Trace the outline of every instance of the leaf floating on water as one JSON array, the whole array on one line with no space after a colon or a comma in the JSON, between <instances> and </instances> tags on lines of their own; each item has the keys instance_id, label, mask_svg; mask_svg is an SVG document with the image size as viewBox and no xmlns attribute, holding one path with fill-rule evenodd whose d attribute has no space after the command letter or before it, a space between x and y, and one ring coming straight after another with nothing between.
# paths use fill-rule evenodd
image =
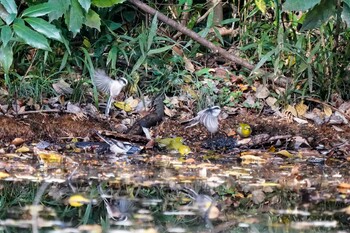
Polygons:
<instances>
[{"instance_id":1,"label":"leaf floating on water","mask_svg":"<svg viewBox=\"0 0 350 233\"><path fill-rule=\"evenodd\" d=\"M0 179L2 179L6 178L10 176L7 172L4 172L0 171Z\"/></svg>"},{"instance_id":2,"label":"leaf floating on water","mask_svg":"<svg viewBox=\"0 0 350 233\"><path fill-rule=\"evenodd\" d=\"M50 151L38 151L37 154L41 160L45 163L60 163L64 160L63 159L62 155L57 153L58 152Z\"/></svg>"},{"instance_id":3,"label":"leaf floating on water","mask_svg":"<svg viewBox=\"0 0 350 233\"><path fill-rule=\"evenodd\" d=\"M244 155L239 157L243 160L242 163L243 164L259 163L266 163L266 160L257 156L251 155Z\"/></svg>"},{"instance_id":4,"label":"leaf floating on water","mask_svg":"<svg viewBox=\"0 0 350 233\"><path fill-rule=\"evenodd\" d=\"M76 207L80 207L84 205L85 204L89 204L91 201L88 199L79 194L75 194L77 195L74 195L70 197L69 196L68 202L71 206Z\"/></svg>"},{"instance_id":5,"label":"leaf floating on water","mask_svg":"<svg viewBox=\"0 0 350 233\"><path fill-rule=\"evenodd\" d=\"M338 192L345 194L350 194L350 184L348 183L340 183L337 187Z\"/></svg>"}]
</instances>

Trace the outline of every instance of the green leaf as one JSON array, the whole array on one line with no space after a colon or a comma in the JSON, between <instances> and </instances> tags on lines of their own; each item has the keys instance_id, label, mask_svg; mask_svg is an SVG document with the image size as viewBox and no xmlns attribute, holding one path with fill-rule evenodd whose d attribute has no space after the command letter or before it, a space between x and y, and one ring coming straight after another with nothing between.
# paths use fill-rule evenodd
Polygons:
<instances>
[{"instance_id":1,"label":"green leaf","mask_svg":"<svg viewBox=\"0 0 350 233\"><path fill-rule=\"evenodd\" d=\"M69 20L68 29L73 33L74 38L76 35L80 30L82 26L84 18L82 7L80 5L77 0L72 0L72 3L69 14Z\"/></svg>"},{"instance_id":2,"label":"green leaf","mask_svg":"<svg viewBox=\"0 0 350 233\"><path fill-rule=\"evenodd\" d=\"M302 29L301 27L300 31L303 31L317 28L327 21L331 16L336 14L336 8L335 1L331 0L322 0L320 4L315 6L314 8L307 13L303 22Z\"/></svg>"},{"instance_id":3,"label":"green leaf","mask_svg":"<svg viewBox=\"0 0 350 233\"><path fill-rule=\"evenodd\" d=\"M46 50L51 51L51 49L46 38L41 34L33 30L26 26L25 25L23 20L21 19L16 19L13 25L13 28L16 35L20 38L27 44L33 47Z\"/></svg>"},{"instance_id":4,"label":"green leaf","mask_svg":"<svg viewBox=\"0 0 350 233\"><path fill-rule=\"evenodd\" d=\"M173 45L167 45L169 46L165 46L157 49L152 49L148 51L147 55L158 54L158 53L162 53L168 50L172 49Z\"/></svg>"},{"instance_id":5,"label":"green leaf","mask_svg":"<svg viewBox=\"0 0 350 233\"><path fill-rule=\"evenodd\" d=\"M45 3L41 3L43 4L34 5L28 8L22 13L22 17L26 16L27 17L37 17L45 15L51 13L51 12L57 10L51 5L53 4Z\"/></svg>"},{"instance_id":6,"label":"green leaf","mask_svg":"<svg viewBox=\"0 0 350 233\"><path fill-rule=\"evenodd\" d=\"M259 10L264 14L266 13L266 4L264 0L255 0L255 3Z\"/></svg>"},{"instance_id":7,"label":"green leaf","mask_svg":"<svg viewBox=\"0 0 350 233\"><path fill-rule=\"evenodd\" d=\"M111 6L125 2L125 0L92 0L92 4L98 7L111 7Z\"/></svg>"},{"instance_id":8,"label":"green leaf","mask_svg":"<svg viewBox=\"0 0 350 233\"><path fill-rule=\"evenodd\" d=\"M9 14L7 18L5 20L6 24L9 25L15 20L17 15L13 13L11 14Z\"/></svg>"},{"instance_id":9,"label":"green leaf","mask_svg":"<svg viewBox=\"0 0 350 233\"><path fill-rule=\"evenodd\" d=\"M1 32L1 40L3 44L3 46L6 46L9 41L11 40L12 36L12 30L10 26L6 25L2 27Z\"/></svg>"},{"instance_id":10,"label":"green leaf","mask_svg":"<svg viewBox=\"0 0 350 233\"><path fill-rule=\"evenodd\" d=\"M49 22L50 22L61 17L63 14L67 12L71 4L71 1L69 0L49 0L48 2L55 11L50 12L49 15Z\"/></svg>"},{"instance_id":11,"label":"green leaf","mask_svg":"<svg viewBox=\"0 0 350 233\"><path fill-rule=\"evenodd\" d=\"M80 4L85 11L86 12L88 12L90 8L91 4L91 0L78 0Z\"/></svg>"},{"instance_id":12,"label":"green leaf","mask_svg":"<svg viewBox=\"0 0 350 233\"><path fill-rule=\"evenodd\" d=\"M150 49L153 42L154 37L155 37L158 26L157 19L157 13L156 13L153 18L150 30L149 29L149 33L147 43L147 50L149 50Z\"/></svg>"},{"instance_id":13,"label":"green leaf","mask_svg":"<svg viewBox=\"0 0 350 233\"><path fill-rule=\"evenodd\" d=\"M266 61L271 59L271 56L276 52L277 48L274 49L270 51L261 58L261 59L256 66L251 72L251 74L255 73L263 64L265 64Z\"/></svg>"},{"instance_id":14,"label":"green leaf","mask_svg":"<svg viewBox=\"0 0 350 233\"><path fill-rule=\"evenodd\" d=\"M0 63L4 70L6 74L8 73L13 61L13 52L11 46L9 45L5 46L3 44L0 48Z\"/></svg>"},{"instance_id":15,"label":"green leaf","mask_svg":"<svg viewBox=\"0 0 350 233\"><path fill-rule=\"evenodd\" d=\"M63 40L60 29L55 28L57 27L40 18L25 18L25 21L36 31L40 33L45 35L47 37L58 41L63 42Z\"/></svg>"},{"instance_id":16,"label":"green leaf","mask_svg":"<svg viewBox=\"0 0 350 233\"><path fill-rule=\"evenodd\" d=\"M320 0L286 0L286 1L283 5L283 11L304 11L308 10L312 8L316 5L320 3Z\"/></svg>"},{"instance_id":17,"label":"green leaf","mask_svg":"<svg viewBox=\"0 0 350 233\"><path fill-rule=\"evenodd\" d=\"M94 11L90 9L86 17L86 20L85 25L89 27L97 29L99 31L100 31L101 21L100 16Z\"/></svg>"},{"instance_id":18,"label":"green leaf","mask_svg":"<svg viewBox=\"0 0 350 233\"><path fill-rule=\"evenodd\" d=\"M350 5L348 5L347 3L343 5L343 9L342 14L341 16L344 22L346 23L348 29L350 26Z\"/></svg>"},{"instance_id":19,"label":"green leaf","mask_svg":"<svg viewBox=\"0 0 350 233\"><path fill-rule=\"evenodd\" d=\"M0 0L0 2L6 10L8 13L17 15L17 6L14 0Z\"/></svg>"}]
</instances>

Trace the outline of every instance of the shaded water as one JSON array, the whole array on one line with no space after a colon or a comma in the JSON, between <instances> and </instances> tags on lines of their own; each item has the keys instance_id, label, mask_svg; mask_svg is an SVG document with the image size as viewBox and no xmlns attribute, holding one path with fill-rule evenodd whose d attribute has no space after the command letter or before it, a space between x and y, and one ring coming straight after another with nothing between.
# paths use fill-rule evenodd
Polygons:
<instances>
[{"instance_id":1,"label":"shaded water","mask_svg":"<svg viewBox=\"0 0 350 233\"><path fill-rule=\"evenodd\" d=\"M2 167L0 224L2 232L25 232L29 230L51 232L243 232L350 232L349 187L345 186L350 182L348 164L341 159L331 158L316 160L299 156L291 156L287 157L266 152L249 151L243 155L229 154L193 154L185 158L175 154L135 155L120 159L87 153L72 153L42 152L15 154L3 154L1 162ZM79 204L73 203L72 197L78 197Z\"/></svg>"}]
</instances>

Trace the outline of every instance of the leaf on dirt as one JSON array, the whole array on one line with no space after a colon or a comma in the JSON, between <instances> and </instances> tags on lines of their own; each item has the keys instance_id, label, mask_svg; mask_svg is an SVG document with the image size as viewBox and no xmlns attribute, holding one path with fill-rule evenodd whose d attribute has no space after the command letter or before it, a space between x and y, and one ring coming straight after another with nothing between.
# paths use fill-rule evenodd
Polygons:
<instances>
[{"instance_id":1,"label":"leaf on dirt","mask_svg":"<svg viewBox=\"0 0 350 233\"><path fill-rule=\"evenodd\" d=\"M325 105L323 106L323 110L326 116L329 117L331 116L333 112L332 111L332 110L329 106Z\"/></svg>"},{"instance_id":2,"label":"leaf on dirt","mask_svg":"<svg viewBox=\"0 0 350 233\"><path fill-rule=\"evenodd\" d=\"M130 106L130 104L123 102L116 102L115 101L114 106L125 111L126 112L130 112L134 109Z\"/></svg>"},{"instance_id":3,"label":"leaf on dirt","mask_svg":"<svg viewBox=\"0 0 350 233\"><path fill-rule=\"evenodd\" d=\"M267 105L271 107L271 109L275 111L278 110L278 106L276 105L277 101L277 99L273 97L267 97L266 100L265 99Z\"/></svg>"},{"instance_id":4,"label":"leaf on dirt","mask_svg":"<svg viewBox=\"0 0 350 233\"><path fill-rule=\"evenodd\" d=\"M14 152L19 153L23 153L30 152L30 149L28 147L24 146L21 147L15 150L17 151Z\"/></svg>"},{"instance_id":5,"label":"leaf on dirt","mask_svg":"<svg viewBox=\"0 0 350 233\"><path fill-rule=\"evenodd\" d=\"M295 136L294 138L293 136L294 142L294 148L298 150L301 146L304 146L311 147L306 139L300 136Z\"/></svg>"},{"instance_id":6,"label":"leaf on dirt","mask_svg":"<svg viewBox=\"0 0 350 233\"><path fill-rule=\"evenodd\" d=\"M165 115L167 115L169 117L173 117L176 113L177 112L176 109L172 109L172 110L165 106L164 107L164 111Z\"/></svg>"},{"instance_id":7,"label":"leaf on dirt","mask_svg":"<svg viewBox=\"0 0 350 233\"><path fill-rule=\"evenodd\" d=\"M259 85L257 88L255 95L256 98L260 99L264 99L268 97L270 93L270 92L266 86L267 85Z\"/></svg>"},{"instance_id":8,"label":"leaf on dirt","mask_svg":"<svg viewBox=\"0 0 350 233\"><path fill-rule=\"evenodd\" d=\"M290 113L295 117L299 116L298 115L297 111L293 106L289 105L285 108L285 112L288 113Z\"/></svg>"},{"instance_id":9,"label":"leaf on dirt","mask_svg":"<svg viewBox=\"0 0 350 233\"><path fill-rule=\"evenodd\" d=\"M294 117L293 120L299 124L307 124L308 122L309 121L296 117Z\"/></svg>"},{"instance_id":10,"label":"leaf on dirt","mask_svg":"<svg viewBox=\"0 0 350 233\"><path fill-rule=\"evenodd\" d=\"M333 125L332 126L332 127L335 131L340 132L344 132L344 130L337 126Z\"/></svg>"},{"instance_id":11,"label":"leaf on dirt","mask_svg":"<svg viewBox=\"0 0 350 233\"><path fill-rule=\"evenodd\" d=\"M259 204L263 202L264 201L266 196L262 190L263 189L260 189L252 191L252 199L255 204Z\"/></svg>"},{"instance_id":12,"label":"leaf on dirt","mask_svg":"<svg viewBox=\"0 0 350 233\"><path fill-rule=\"evenodd\" d=\"M64 95L71 94L73 93L73 89L69 86L71 85L69 84L62 79L61 79L57 82L52 84L53 89L60 95Z\"/></svg>"},{"instance_id":13,"label":"leaf on dirt","mask_svg":"<svg viewBox=\"0 0 350 233\"><path fill-rule=\"evenodd\" d=\"M293 158L293 154L292 154L286 150L282 150L280 151L279 151L275 154L281 155L288 158Z\"/></svg>"},{"instance_id":14,"label":"leaf on dirt","mask_svg":"<svg viewBox=\"0 0 350 233\"><path fill-rule=\"evenodd\" d=\"M76 104L73 104L69 102L67 104L67 112L75 114L80 114L82 113L82 109Z\"/></svg>"},{"instance_id":15,"label":"leaf on dirt","mask_svg":"<svg viewBox=\"0 0 350 233\"><path fill-rule=\"evenodd\" d=\"M69 197L68 201L69 205L73 206L74 207L80 207L84 205L85 204L89 204L91 201L88 199L79 194L75 194L77 195L73 195Z\"/></svg>"},{"instance_id":16,"label":"leaf on dirt","mask_svg":"<svg viewBox=\"0 0 350 233\"><path fill-rule=\"evenodd\" d=\"M16 138L10 143L13 145L18 146L24 143L26 141L24 139L20 138Z\"/></svg>"},{"instance_id":17,"label":"leaf on dirt","mask_svg":"<svg viewBox=\"0 0 350 233\"><path fill-rule=\"evenodd\" d=\"M247 90L248 90L249 86L249 85L242 84L238 84L239 89L243 92Z\"/></svg>"},{"instance_id":18,"label":"leaf on dirt","mask_svg":"<svg viewBox=\"0 0 350 233\"><path fill-rule=\"evenodd\" d=\"M308 109L308 106L304 104L304 102L302 101L298 103L295 107L296 113L297 111L297 116L304 116L304 115Z\"/></svg>"},{"instance_id":19,"label":"leaf on dirt","mask_svg":"<svg viewBox=\"0 0 350 233\"><path fill-rule=\"evenodd\" d=\"M185 63L185 69L191 73L195 72L195 68L190 59L189 59L185 56L183 56L183 59Z\"/></svg>"}]
</instances>

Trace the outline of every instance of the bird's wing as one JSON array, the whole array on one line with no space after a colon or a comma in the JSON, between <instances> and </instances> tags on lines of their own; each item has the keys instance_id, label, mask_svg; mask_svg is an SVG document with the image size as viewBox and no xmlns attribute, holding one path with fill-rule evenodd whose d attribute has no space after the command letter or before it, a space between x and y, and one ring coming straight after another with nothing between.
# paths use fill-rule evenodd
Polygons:
<instances>
[{"instance_id":1,"label":"bird's wing","mask_svg":"<svg viewBox=\"0 0 350 233\"><path fill-rule=\"evenodd\" d=\"M97 88L101 91L109 94L110 90L111 83L113 82L113 79L112 79L106 74L104 70L98 69L94 71L94 82Z\"/></svg>"},{"instance_id":2,"label":"bird's wing","mask_svg":"<svg viewBox=\"0 0 350 233\"><path fill-rule=\"evenodd\" d=\"M218 130L218 124L219 126L218 119L218 118L214 116L207 114L205 116L204 114L202 118L201 119L201 123L206 127L209 132L214 133Z\"/></svg>"}]
</instances>

